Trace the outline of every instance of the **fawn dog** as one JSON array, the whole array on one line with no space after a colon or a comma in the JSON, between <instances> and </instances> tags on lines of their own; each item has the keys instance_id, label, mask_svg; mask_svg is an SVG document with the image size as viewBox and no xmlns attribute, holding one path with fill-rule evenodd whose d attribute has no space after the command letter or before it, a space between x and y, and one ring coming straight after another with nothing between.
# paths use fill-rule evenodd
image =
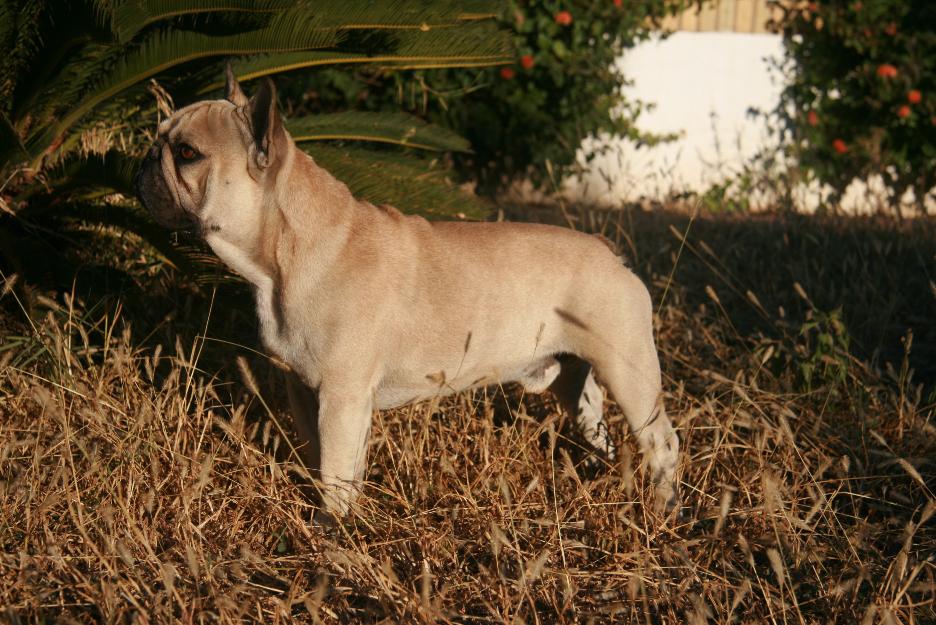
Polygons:
<instances>
[{"instance_id":1,"label":"fawn dog","mask_svg":"<svg viewBox=\"0 0 936 625\"><path fill-rule=\"evenodd\" d=\"M372 412L478 386L515 381L531 392L553 391L592 447L614 456L602 415L603 395L593 376L596 371L622 409L648 463L658 510L675 507L678 439L661 403L661 373L653 336L651 299L645 286L598 237L559 227L520 223L433 222L355 199L345 186L298 149L281 122L272 81L264 81L249 101L228 67L227 99L199 102L181 109L159 124L157 138L136 178L141 201L163 226L196 228L221 260L253 285L263 345L289 366L288 389L304 460L321 487L322 505L316 518L326 521L345 515L363 477Z\"/></svg>"}]
</instances>

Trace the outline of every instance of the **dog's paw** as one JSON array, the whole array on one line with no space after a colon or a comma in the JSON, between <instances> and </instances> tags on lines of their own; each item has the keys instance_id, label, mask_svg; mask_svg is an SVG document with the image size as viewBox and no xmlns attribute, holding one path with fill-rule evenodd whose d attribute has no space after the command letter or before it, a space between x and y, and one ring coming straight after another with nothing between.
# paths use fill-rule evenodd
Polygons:
<instances>
[{"instance_id":1,"label":"dog's paw","mask_svg":"<svg viewBox=\"0 0 936 625\"><path fill-rule=\"evenodd\" d=\"M681 514L682 508L680 499L676 490L673 484L667 482L663 482L655 485L654 511L665 518L668 518L675 515L677 520L681 518Z\"/></svg>"},{"instance_id":2,"label":"dog's paw","mask_svg":"<svg viewBox=\"0 0 936 625\"><path fill-rule=\"evenodd\" d=\"M339 524L339 519L332 513L322 508L316 510L313 516L312 522L313 526L327 534L334 533Z\"/></svg>"}]
</instances>

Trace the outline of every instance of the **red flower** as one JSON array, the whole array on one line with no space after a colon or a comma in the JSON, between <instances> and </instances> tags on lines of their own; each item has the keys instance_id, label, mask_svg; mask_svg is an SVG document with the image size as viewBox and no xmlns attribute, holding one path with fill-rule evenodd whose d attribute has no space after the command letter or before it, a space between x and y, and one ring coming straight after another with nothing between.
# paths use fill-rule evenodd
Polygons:
<instances>
[{"instance_id":1,"label":"red flower","mask_svg":"<svg viewBox=\"0 0 936 625\"><path fill-rule=\"evenodd\" d=\"M623 3L623 0L613 0L613 3L616 8L621 8Z\"/></svg>"},{"instance_id":2,"label":"red flower","mask_svg":"<svg viewBox=\"0 0 936 625\"><path fill-rule=\"evenodd\" d=\"M893 65L885 63L878 66L876 73L879 77L884 78L893 78L897 77L898 73L897 68Z\"/></svg>"},{"instance_id":3,"label":"red flower","mask_svg":"<svg viewBox=\"0 0 936 625\"><path fill-rule=\"evenodd\" d=\"M555 22L561 26L568 26L573 22L571 12L563 10L556 14L555 18Z\"/></svg>"},{"instance_id":4,"label":"red flower","mask_svg":"<svg viewBox=\"0 0 936 625\"><path fill-rule=\"evenodd\" d=\"M908 101L912 104L919 104L922 100L922 95L919 90L913 89L908 92L907 97Z\"/></svg>"},{"instance_id":5,"label":"red flower","mask_svg":"<svg viewBox=\"0 0 936 625\"><path fill-rule=\"evenodd\" d=\"M819 115L814 110L810 110L807 115L807 120L810 125L816 127L819 123Z\"/></svg>"},{"instance_id":6,"label":"red flower","mask_svg":"<svg viewBox=\"0 0 936 625\"><path fill-rule=\"evenodd\" d=\"M897 24L894 22L890 22L883 29L886 34L890 36L895 36L898 31Z\"/></svg>"},{"instance_id":7,"label":"red flower","mask_svg":"<svg viewBox=\"0 0 936 625\"><path fill-rule=\"evenodd\" d=\"M817 2L810 2L808 5L808 9L812 12L817 12L819 8L819 3Z\"/></svg>"},{"instance_id":8,"label":"red flower","mask_svg":"<svg viewBox=\"0 0 936 625\"><path fill-rule=\"evenodd\" d=\"M911 109L909 105L903 105L898 108L897 115L901 118L908 118L911 114Z\"/></svg>"},{"instance_id":9,"label":"red flower","mask_svg":"<svg viewBox=\"0 0 936 625\"><path fill-rule=\"evenodd\" d=\"M848 147L844 140L840 139L835 139L832 144L833 149L838 153L841 154L848 152Z\"/></svg>"},{"instance_id":10,"label":"red flower","mask_svg":"<svg viewBox=\"0 0 936 625\"><path fill-rule=\"evenodd\" d=\"M859 12L861 11L863 7L863 3L859 1L857 1L853 3L852 8L855 12Z\"/></svg>"},{"instance_id":11,"label":"red flower","mask_svg":"<svg viewBox=\"0 0 936 625\"><path fill-rule=\"evenodd\" d=\"M522 56L520 60L521 64L524 69L529 70L533 68L535 64L534 56L528 54Z\"/></svg>"},{"instance_id":12,"label":"red flower","mask_svg":"<svg viewBox=\"0 0 936 625\"><path fill-rule=\"evenodd\" d=\"M515 72L512 68L508 67L503 67L500 71L501 77L506 80L512 80L515 76Z\"/></svg>"}]
</instances>

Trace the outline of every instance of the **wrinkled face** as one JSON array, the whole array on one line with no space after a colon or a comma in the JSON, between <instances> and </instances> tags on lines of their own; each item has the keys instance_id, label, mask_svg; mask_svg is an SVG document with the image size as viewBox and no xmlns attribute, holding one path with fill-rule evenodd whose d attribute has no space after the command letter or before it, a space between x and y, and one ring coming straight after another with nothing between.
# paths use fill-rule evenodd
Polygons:
<instances>
[{"instance_id":1,"label":"wrinkled face","mask_svg":"<svg viewBox=\"0 0 936 625\"><path fill-rule=\"evenodd\" d=\"M275 90L271 82L263 83L253 99L247 100L229 69L226 100L203 101L187 106L160 123L156 140L136 176L136 189L141 201L159 224L172 228L195 227L204 237L214 232L223 232L233 240L242 239L258 231L266 186L275 173L275 154L284 155L288 142L276 109Z\"/></svg>"},{"instance_id":2,"label":"wrinkled face","mask_svg":"<svg viewBox=\"0 0 936 625\"><path fill-rule=\"evenodd\" d=\"M242 111L231 102L224 100L200 102L178 111L159 125L158 135L137 176L137 190L142 202L160 224L172 228L195 227L205 232L221 227L224 216L211 209L214 200L225 197L228 203L234 198L241 205L257 194L256 183L248 174L247 162L250 135Z\"/></svg>"}]
</instances>

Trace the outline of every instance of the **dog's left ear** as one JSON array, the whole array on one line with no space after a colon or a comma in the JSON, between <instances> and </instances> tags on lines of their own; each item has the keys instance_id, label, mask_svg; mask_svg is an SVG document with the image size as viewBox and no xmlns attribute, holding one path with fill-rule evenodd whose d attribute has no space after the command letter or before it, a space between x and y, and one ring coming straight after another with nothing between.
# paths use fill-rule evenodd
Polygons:
<instances>
[{"instance_id":1,"label":"dog's left ear","mask_svg":"<svg viewBox=\"0 0 936 625\"><path fill-rule=\"evenodd\" d=\"M262 81L258 90L249 101L247 110L250 120L255 149L254 157L256 165L262 169L268 167L273 161L275 156L274 150L276 134L281 130L282 122L277 109L276 91L272 80L267 78Z\"/></svg>"},{"instance_id":2,"label":"dog's left ear","mask_svg":"<svg viewBox=\"0 0 936 625\"><path fill-rule=\"evenodd\" d=\"M226 66L226 85L225 87L226 99L238 107L242 107L248 105L248 99L242 90L234 73L230 61Z\"/></svg>"}]
</instances>

